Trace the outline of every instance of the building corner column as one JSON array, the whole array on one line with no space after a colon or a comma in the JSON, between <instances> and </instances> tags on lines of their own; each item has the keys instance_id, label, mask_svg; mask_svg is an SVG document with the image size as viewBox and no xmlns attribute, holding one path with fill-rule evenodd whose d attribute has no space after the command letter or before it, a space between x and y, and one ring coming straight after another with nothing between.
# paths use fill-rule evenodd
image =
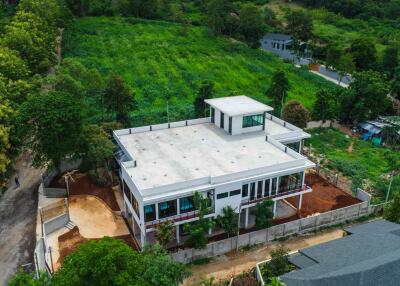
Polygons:
<instances>
[{"instance_id":1,"label":"building corner column","mask_svg":"<svg viewBox=\"0 0 400 286\"><path fill-rule=\"evenodd\" d=\"M246 208L245 211L245 229L249 228L248 227L249 212L249 208Z\"/></svg>"},{"instance_id":2,"label":"building corner column","mask_svg":"<svg viewBox=\"0 0 400 286\"><path fill-rule=\"evenodd\" d=\"M176 225L176 239L178 246L180 243L180 234L179 225Z\"/></svg>"}]
</instances>

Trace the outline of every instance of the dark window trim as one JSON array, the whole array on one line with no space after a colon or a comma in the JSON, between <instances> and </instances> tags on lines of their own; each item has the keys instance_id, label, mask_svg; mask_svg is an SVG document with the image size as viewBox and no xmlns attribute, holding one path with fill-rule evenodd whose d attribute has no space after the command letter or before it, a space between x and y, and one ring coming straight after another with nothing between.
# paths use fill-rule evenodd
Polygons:
<instances>
[{"instance_id":1,"label":"dark window trim","mask_svg":"<svg viewBox=\"0 0 400 286\"><path fill-rule=\"evenodd\" d=\"M225 198L229 196L229 192L223 192L225 193L221 193L217 194L217 199L221 199Z\"/></svg>"},{"instance_id":2,"label":"dark window trim","mask_svg":"<svg viewBox=\"0 0 400 286\"><path fill-rule=\"evenodd\" d=\"M229 196L233 196L240 195L241 194L241 190L239 189L235 190L229 192Z\"/></svg>"}]
</instances>

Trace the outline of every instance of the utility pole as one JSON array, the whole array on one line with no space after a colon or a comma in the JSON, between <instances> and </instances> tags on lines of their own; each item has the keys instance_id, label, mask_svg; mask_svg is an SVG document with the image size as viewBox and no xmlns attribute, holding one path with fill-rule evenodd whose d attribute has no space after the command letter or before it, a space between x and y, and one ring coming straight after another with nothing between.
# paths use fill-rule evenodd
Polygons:
<instances>
[{"instance_id":1,"label":"utility pole","mask_svg":"<svg viewBox=\"0 0 400 286\"><path fill-rule=\"evenodd\" d=\"M238 222L237 227L238 225L237 234L236 248L236 252L238 252L239 247L239 243L240 227L240 221L241 209L241 205L240 203L239 210L238 218Z\"/></svg>"},{"instance_id":2,"label":"utility pole","mask_svg":"<svg viewBox=\"0 0 400 286\"><path fill-rule=\"evenodd\" d=\"M170 123L169 116L169 102L167 99L167 122Z\"/></svg>"},{"instance_id":3,"label":"utility pole","mask_svg":"<svg viewBox=\"0 0 400 286\"><path fill-rule=\"evenodd\" d=\"M391 188L394 176L394 171L391 172L391 177L388 188L388 191L387 191L385 203L387 203L389 199Z\"/></svg>"}]
</instances>

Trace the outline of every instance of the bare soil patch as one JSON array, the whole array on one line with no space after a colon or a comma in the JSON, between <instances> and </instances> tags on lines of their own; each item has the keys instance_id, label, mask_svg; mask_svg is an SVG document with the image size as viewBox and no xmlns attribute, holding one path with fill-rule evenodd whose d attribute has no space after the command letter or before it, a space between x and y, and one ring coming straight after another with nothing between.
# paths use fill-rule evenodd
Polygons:
<instances>
[{"instance_id":1,"label":"bare soil patch","mask_svg":"<svg viewBox=\"0 0 400 286\"><path fill-rule=\"evenodd\" d=\"M355 204L360 203L361 201L342 190L324 180L324 179L317 174L310 173L306 175L306 184L312 185L313 191L303 195L302 207L299 213L301 217L306 217L314 214L321 213L341 208ZM287 201L293 205L297 205L298 201L298 196L295 197L287 198Z\"/></svg>"},{"instance_id":2,"label":"bare soil patch","mask_svg":"<svg viewBox=\"0 0 400 286\"><path fill-rule=\"evenodd\" d=\"M73 175L73 181L69 179L69 190L70 196L77 195L90 195L95 196L102 200L109 206L111 210L116 211L120 211L113 189L110 187L101 187L94 184L89 177L85 174L78 173ZM51 187L58 187L65 188L64 176L57 176L51 184Z\"/></svg>"}]
</instances>

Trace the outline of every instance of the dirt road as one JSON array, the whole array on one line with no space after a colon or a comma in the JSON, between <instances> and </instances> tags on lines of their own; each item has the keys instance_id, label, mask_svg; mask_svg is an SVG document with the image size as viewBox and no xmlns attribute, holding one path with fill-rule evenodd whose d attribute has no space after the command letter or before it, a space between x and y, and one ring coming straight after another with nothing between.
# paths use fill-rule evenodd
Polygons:
<instances>
[{"instance_id":1,"label":"dirt road","mask_svg":"<svg viewBox=\"0 0 400 286\"><path fill-rule=\"evenodd\" d=\"M37 187L39 183L41 171L30 166L30 161L28 156L24 155L17 160L15 168L17 171L21 185L17 190L15 187L14 178L10 187L0 199L0 285L6 285L6 281L16 272L21 265L33 262L33 255L36 239L36 227L37 197Z\"/></svg>"},{"instance_id":2,"label":"dirt road","mask_svg":"<svg viewBox=\"0 0 400 286\"><path fill-rule=\"evenodd\" d=\"M185 286L194 285L203 279L211 277L215 277L215 281L222 281L249 270L255 267L258 262L268 259L271 251L282 245L292 251L340 238L344 235L342 229L330 229L317 234L291 238L283 242L274 242L265 246L258 247L250 250L237 253L226 254L217 258L209 263L204 265L194 266L190 269L193 275L182 284Z\"/></svg>"}]
</instances>

